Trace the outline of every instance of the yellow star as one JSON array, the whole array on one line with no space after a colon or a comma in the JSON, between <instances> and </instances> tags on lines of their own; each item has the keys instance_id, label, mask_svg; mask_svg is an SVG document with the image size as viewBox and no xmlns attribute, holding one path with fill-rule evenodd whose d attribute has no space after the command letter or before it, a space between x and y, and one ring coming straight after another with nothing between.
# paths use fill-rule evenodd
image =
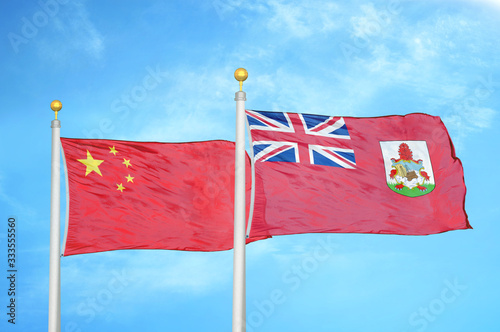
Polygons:
<instances>
[{"instance_id":1,"label":"yellow star","mask_svg":"<svg viewBox=\"0 0 500 332\"><path fill-rule=\"evenodd\" d=\"M93 158L88 150L87 151L87 159L80 159L76 160L87 166L85 176L86 176L93 171L94 171L101 176L102 176L101 172L98 167L104 160L97 160L93 159Z\"/></svg>"},{"instance_id":2,"label":"yellow star","mask_svg":"<svg viewBox=\"0 0 500 332\"><path fill-rule=\"evenodd\" d=\"M131 166L130 160L126 160L124 157L124 161L123 164L125 164L127 168L130 166Z\"/></svg>"},{"instance_id":3,"label":"yellow star","mask_svg":"<svg viewBox=\"0 0 500 332\"><path fill-rule=\"evenodd\" d=\"M115 148L115 146L111 147L108 148L110 148L110 152L108 153L112 153L116 156L117 151L118 152Z\"/></svg>"},{"instance_id":4,"label":"yellow star","mask_svg":"<svg viewBox=\"0 0 500 332\"><path fill-rule=\"evenodd\" d=\"M129 173L127 177L126 175L127 182L132 182L133 184L133 181L134 177L131 177Z\"/></svg>"},{"instance_id":5,"label":"yellow star","mask_svg":"<svg viewBox=\"0 0 500 332\"><path fill-rule=\"evenodd\" d=\"M117 185L118 188L116 189L122 192L123 192L124 189L126 189L122 184L122 183L118 184Z\"/></svg>"}]
</instances>

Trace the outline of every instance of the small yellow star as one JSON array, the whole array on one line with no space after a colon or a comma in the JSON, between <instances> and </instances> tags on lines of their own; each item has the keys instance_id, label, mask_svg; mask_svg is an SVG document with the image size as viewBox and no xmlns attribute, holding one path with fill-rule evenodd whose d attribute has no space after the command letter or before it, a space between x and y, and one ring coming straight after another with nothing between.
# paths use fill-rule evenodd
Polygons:
<instances>
[{"instance_id":1,"label":"small yellow star","mask_svg":"<svg viewBox=\"0 0 500 332\"><path fill-rule=\"evenodd\" d=\"M118 184L117 185L118 188L116 189L122 192L123 192L124 189L126 189L122 184L122 183Z\"/></svg>"},{"instance_id":2,"label":"small yellow star","mask_svg":"<svg viewBox=\"0 0 500 332\"><path fill-rule=\"evenodd\" d=\"M124 161L123 164L125 164L127 168L130 166L131 166L130 160L126 160L124 157Z\"/></svg>"},{"instance_id":3,"label":"small yellow star","mask_svg":"<svg viewBox=\"0 0 500 332\"><path fill-rule=\"evenodd\" d=\"M101 172L98 167L104 160L97 160L93 159L93 158L88 150L87 151L87 159L80 159L76 160L86 165L86 170L85 177L89 174L93 171L94 171L101 176L102 176Z\"/></svg>"},{"instance_id":4,"label":"small yellow star","mask_svg":"<svg viewBox=\"0 0 500 332\"><path fill-rule=\"evenodd\" d=\"M129 173L127 177L126 175L127 182L132 182L133 184L133 181L134 177L131 177Z\"/></svg>"},{"instance_id":5,"label":"small yellow star","mask_svg":"<svg viewBox=\"0 0 500 332\"><path fill-rule=\"evenodd\" d=\"M111 147L108 148L110 148L110 152L108 153L112 153L116 156L117 151L118 152L115 148L115 146Z\"/></svg>"}]
</instances>

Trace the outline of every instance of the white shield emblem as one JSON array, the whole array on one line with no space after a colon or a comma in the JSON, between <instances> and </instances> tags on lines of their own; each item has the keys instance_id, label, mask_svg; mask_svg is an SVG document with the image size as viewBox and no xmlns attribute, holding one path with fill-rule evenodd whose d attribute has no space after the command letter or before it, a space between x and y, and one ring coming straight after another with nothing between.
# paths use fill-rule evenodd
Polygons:
<instances>
[{"instance_id":1,"label":"white shield emblem","mask_svg":"<svg viewBox=\"0 0 500 332\"><path fill-rule=\"evenodd\" d=\"M384 161L386 181L390 189L399 194L410 197L415 197L424 195L430 193L435 187L435 181L426 141L381 141L380 144Z\"/></svg>"}]
</instances>

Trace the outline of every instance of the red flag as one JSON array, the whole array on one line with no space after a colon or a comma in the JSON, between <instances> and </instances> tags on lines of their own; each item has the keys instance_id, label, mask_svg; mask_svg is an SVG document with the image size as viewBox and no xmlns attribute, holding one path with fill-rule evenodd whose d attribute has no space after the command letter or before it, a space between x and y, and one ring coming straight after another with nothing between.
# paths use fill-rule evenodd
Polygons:
<instances>
[{"instance_id":1,"label":"red flag","mask_svg":"<svg viewBox=\"0 0 500 332\"><path fill-rule=\"evenodd\" d=\"M93 140L61 138L68 178L69 198L69 217L64 252L65 256L77 254L123 249L168 249L198 251L212 251L231 249L233 244L234 174L234 143L226 141L213 141L186 143L133 142L110 140ZM247 176L247 193L250 194L250 176ZM249 243L260 238L250 238Z\"/></svg>"},{"instance_id":2,"label":"red flag","mask_svg":"<svg viewBox=\"0 0 500 332\"><path fill-rule=\"evenodd\" d=\"M466 190L461 162L455 155L454 148L447 131L440 118L424 114L370 118L336 117L276 112L247 111L247 117L253 143L256 181L255 206L251 235L278 235L308 233L373 233L423 235L470 228L464 206Z\"/></svg>"}]
</instances>

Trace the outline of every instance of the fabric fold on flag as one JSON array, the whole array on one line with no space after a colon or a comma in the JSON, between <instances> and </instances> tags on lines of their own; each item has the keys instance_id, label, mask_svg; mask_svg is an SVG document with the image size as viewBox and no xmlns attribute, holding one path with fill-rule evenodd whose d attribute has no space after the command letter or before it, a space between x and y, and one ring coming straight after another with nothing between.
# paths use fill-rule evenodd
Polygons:
<instances>
[{"instance_id":1,"label":"fabric fold on flag","mask_svg":"<svg viewBox=\"0 0 500 332\"><path fill-rule=\"evenodd\" d=\"M471 228L465 210L465 188L462 164L456 156L453 145L441 118L420 113L403 116L388 116L372 118L340 117L318 115L246 110L254 157L255 181L255 203L250 235L267 236L307 233L363 233L424 235Z\"/></svg>"},{"instance_id":2,"label":"fabric fold on flag","mask_svg":"<svg viewBox=\"0 0 500 332\"><path fill-rule=\"evenodd\" d=\"M198 251L214 251L231 249L233 245L234 201L234 142L220 140L199 142L179 143L137 142L113 140L61 138L67 178L68 198L68 214L63 256L123 249L164 249ZM250 162L247 158L247 215L249 210L251 183ZM263 236L247 238L247 243L269 237Z\"/></svg>"}]
</instances>

